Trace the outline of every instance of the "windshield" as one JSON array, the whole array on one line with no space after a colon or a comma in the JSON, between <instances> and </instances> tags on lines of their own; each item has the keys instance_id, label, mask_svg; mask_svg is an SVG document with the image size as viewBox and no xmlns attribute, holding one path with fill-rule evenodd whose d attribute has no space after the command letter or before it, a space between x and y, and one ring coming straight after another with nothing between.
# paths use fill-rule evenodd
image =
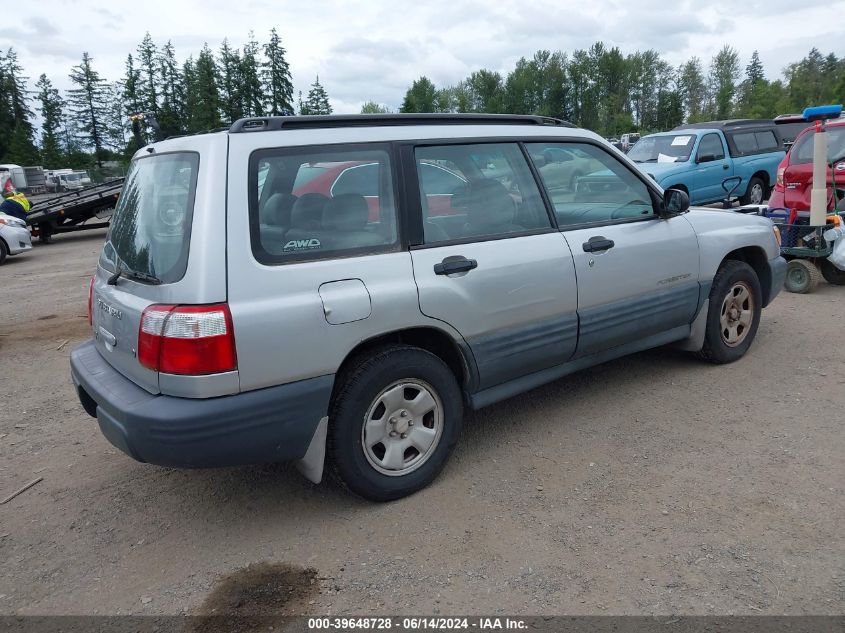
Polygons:
<instances>
[{"instance_id":1,"label":"windshield","mask_svg":"<svg viewBox=\"0 0 845 633\"><path fill-rule=\"evenodd\" d=\"M696 135L662 135L660 136L650 136L640 139L628 154L629 158L638 163L684 162L688 160L694 147Z\"/></svg>"},{"instance_id":2,"label":"windshield","mask_svg":"<svg viewBox=\"0 0 845 633\"><path fill-rule=\"evenodd\" d=\"M133 274L148 280L159 280L164 283L172 283L182 278L186 271L193 206L199 160L198 154L185 152L150 156L134 160L131 164L117 204L100 261L104 268L116 272L118 267L129 276Z\"/></svg>"},{"instance_id":3,"label":"windshield","mask_svg":"<svg viewBox=\"0 0 845 633\"><path fill-rule=\"evenodd\" d=\"M66 181L73 182L77 181L80 179L80 175L76 174L69 174L67 175L63 175L61 178Z\"/></svg>"},{"instance_id":4,"label":"windshield","mask_svg":"<svg viewBox=\"0 0 845 633\"><path fill-rule=\"evenodd\" d=\"M845 126L828 126L826 130L828 146L827 158L828 162L838 161L845 158ZM790 165L813 163L814 132L808 132L798 139L792 149L790 156Z\"/></svg>"}]
</instances>

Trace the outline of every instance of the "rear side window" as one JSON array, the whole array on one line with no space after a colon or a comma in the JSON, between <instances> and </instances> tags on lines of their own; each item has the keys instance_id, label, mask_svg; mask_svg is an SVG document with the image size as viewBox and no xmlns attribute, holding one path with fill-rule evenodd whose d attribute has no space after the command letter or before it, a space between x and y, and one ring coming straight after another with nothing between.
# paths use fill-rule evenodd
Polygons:
<instances>
[{"instance_id":1,"label":"rear side window","mask_svg":"<svg viewBox=\"0 0 845 633\"><path fill-rule=\"evenodd\" d=\"M124 273L164 283L176 282L184 276L187 265L193 207L199 163L199 154L185 152L154 155L134 160L131 164L111 222L110 228L100 261L104 268L114 271L119 267Z\"/></svg>"},{"instance_id":2,"label":"rear side window","mask_svg":"<svg viewBox=\"0 0 845 633\"><path fill-rule=\"evenodd\" d=\"M249 206L251 242L253 253L258 261L268 264L280 264L297 261L353 256L392 250L397 246L396 212L394 182L388 149L371 146L332 146L271 149L258 151L251 155L249 173Z\"/></svg>"},{"instance_id":3,"label":"rear side window","mask_svg":"<svg viewBox=\"0 0 845 633\"><path fill-rule=\"evenodd\" d=\"M780 149L780 143L772 130L761 130L736 133L732 134L732 141L738 155L744 155L774 151Z\"/></svg>"}]
</instances>

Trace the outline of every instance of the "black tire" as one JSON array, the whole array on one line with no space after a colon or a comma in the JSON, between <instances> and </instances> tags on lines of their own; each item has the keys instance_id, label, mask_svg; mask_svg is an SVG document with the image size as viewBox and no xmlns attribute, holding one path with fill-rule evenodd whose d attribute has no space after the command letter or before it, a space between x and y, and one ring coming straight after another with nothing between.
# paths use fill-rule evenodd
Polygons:
<instances>
[{"instance_id":1,"label":"black tire","mask_svg":"<svg viewBox=\"0 0 845 633\"><path fill-rule=\"evenodd\" d=\"M46 223L39 224L39 239L42 244L49 244L53 242L53 235L52 230L50 225Z\"/></svg>"},{"instance_id":2,"label":"black tire","mask_svg":"<svg viewBox=\"0 0 845 633\"><path fill-rule=\"evenodd\" d=\"M831 262L827 258L823 259L817 260L818 265L822 275L827 282L831 284L840 286L845 285L845 271L840 270Z\"/></svg>"},{"instance_id":3,"label":"black tire","mask_svg":"<svg viewBox=\"0 0 845 633\"><path fill-rule=\"evenodd\" d=\"M761 178L755 176L750 179L745 193L740 198L740 205L761 204L766 198L767 188L764 182ZM752 203L753 194L754 190L759 186L760 200Z\"/></svg>"},{"instance_id":4,"label":"black tire","mask_svg":"<svg viewBox=\"0 0 845 633\"><path fill-rule=\"evenodd\" d=\"M8 250L6 245L4 241L0 238L0 266L4 263L8 255Z\"/></svg>"},{"instance_id":5,"label":"black tire","mask_svg":"<svg viewBox=\"0 0 845 633\"><path fill-rule=\"evenodd\" d=\"M714 278L709 297L709 303L704 344L698 354L703 359L716 364L723 364L733 362L744 356L754 340L759 324L762 308L762 295L760 283L756 272L746 263L734 260L724 262ZM729 294L733 295L736 287L745 287L750 295L751 322L741 330L742 339L733 344L727 341L722 324L723 310L729 302Z\"/></svg>"},{"instance_id":6,"label":"black tire","mask_svg":"<svg viewBox=\"0 0 845 633\"><path fill-rule=\"evenodd\" d=\"M463 412L461 392L457 380L447 365L437 356L416 347L397 345L376 349L337 378L339 382L330 408L327 451L334 474L348 489L369 500L376 501L394 500L411 494L425 487L437 476L454 448L461 431ZM388 475L378 471L371 463L363 445L365 418L381 393L395 383L404 380L421 380L433 390L442 405L442 424L439 439L423 462L405 475Z\"/></svg>"},{"instance_id":7,"label":"black tire","mask_svg":"<svg viewBox=\"0 0 845 633\"><path fill-rule=\"evenodd\" d=\"M818 284L820 279L820 273L816 266L809 260L801 259L793 259L788 262L785 280L784 287L788 292L800 294L806 294L812 292Z\"/></svg>"}]
</instances>

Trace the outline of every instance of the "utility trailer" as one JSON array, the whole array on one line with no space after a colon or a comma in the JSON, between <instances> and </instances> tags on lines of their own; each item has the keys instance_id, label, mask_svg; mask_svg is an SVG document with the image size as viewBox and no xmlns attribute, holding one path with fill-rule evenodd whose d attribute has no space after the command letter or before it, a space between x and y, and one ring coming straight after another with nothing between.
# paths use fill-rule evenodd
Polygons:
<instances>
[{"instance_id":1,"label":"utility trailer","mask_svg":"<svg viewBox=\"0 0 845 633\"><path fill-rule=\"evenodd\" d=\"M33 235L38 237L42 243L49 243L54 234L108 227L110 217L123 185L124 178L118 178L107 182L90 186L41 201L35 203L27 216L27 223L31 228ZM103 221L88 222L95 218Z\"/></svg>"}]
</instances>

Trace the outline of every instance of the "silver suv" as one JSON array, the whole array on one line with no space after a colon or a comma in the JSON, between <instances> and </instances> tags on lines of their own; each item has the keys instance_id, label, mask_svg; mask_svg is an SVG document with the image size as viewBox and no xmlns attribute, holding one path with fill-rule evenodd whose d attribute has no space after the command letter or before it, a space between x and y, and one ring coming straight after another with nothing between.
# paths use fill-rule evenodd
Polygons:
<instances>
[{"instance_id":1,"label":"silver suv","mask_svg":"<svg viewBox=\"0 0 845 633\"><path fill-rule=\"evenodd\" d=\"M349 489L372 500L393 500L421 489L436 477L459 438L464 408L479 409L594 364L671 342L719 364L739 359L750 348L762 310L780 290L786 268L771 221L717 210L690 210L686 193L661 190L627 158L594 133L541 117L480 115L381 115L245 119L223 132L169 139L143 148L134 157L92 282L89 300L93 338L71 353L72 376L82 404L110 442L138 461L177 467L208 467L295 460L309 480L320 482L325 460Z\"/></svg>"}]
</instances>

